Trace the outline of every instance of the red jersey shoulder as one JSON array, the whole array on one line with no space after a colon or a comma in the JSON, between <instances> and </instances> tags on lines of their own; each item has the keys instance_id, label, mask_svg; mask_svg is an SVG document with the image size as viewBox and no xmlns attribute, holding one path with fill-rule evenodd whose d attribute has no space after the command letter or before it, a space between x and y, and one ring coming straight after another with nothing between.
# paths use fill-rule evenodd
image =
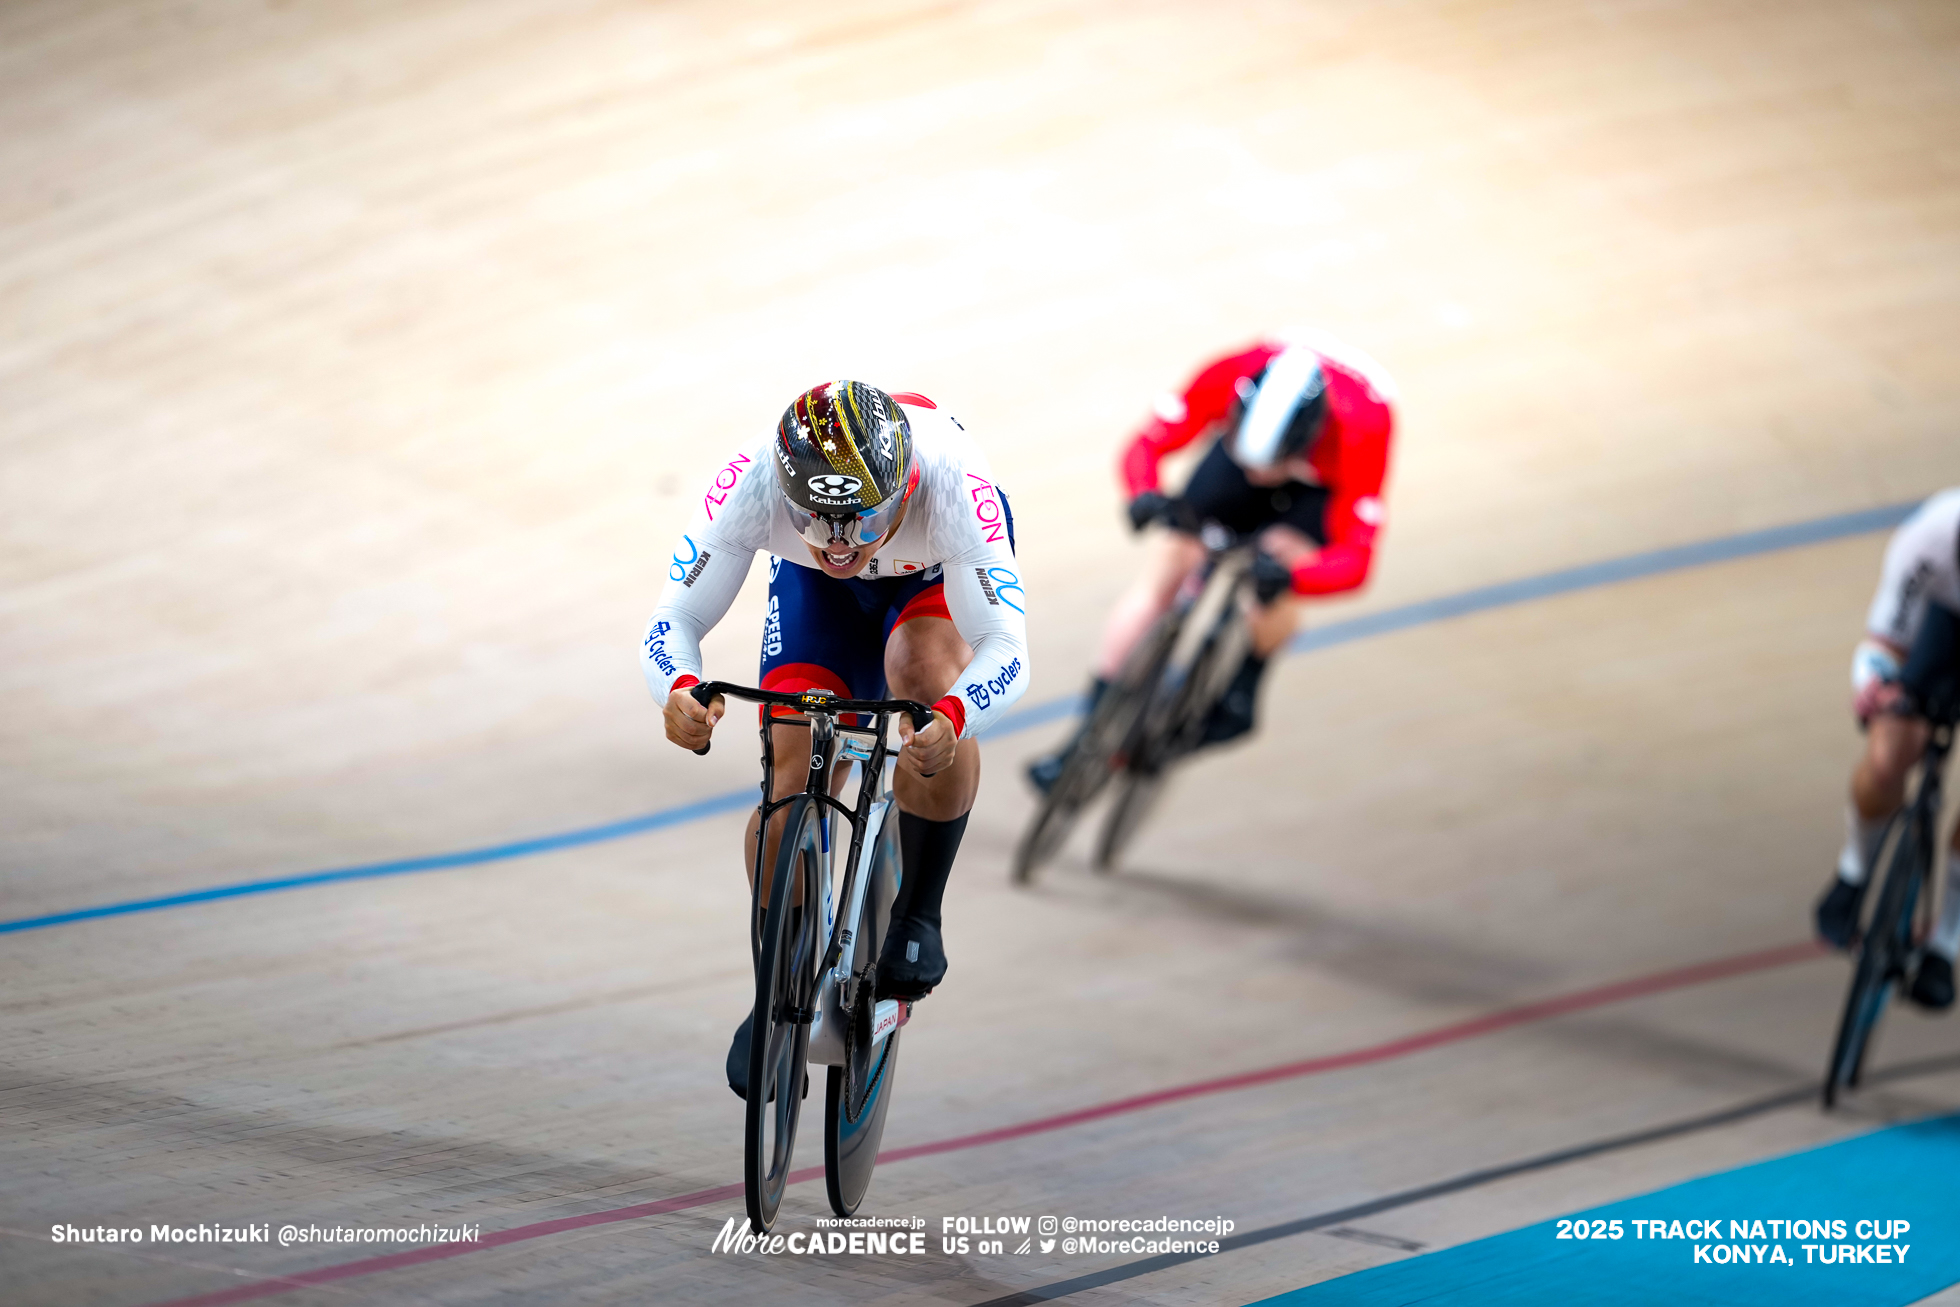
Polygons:
<instances>
[{"instance_id":1,"label":"red jersey shoulder","mask_svg":"<svg viewBox=\"0 0 1960 1307\"><path fill-rule=\"evenodd\" d=\"M1328 379L1328 403L1335 421L1343 427L1352 430L1379 430L1385 433L1391 424L1389 405L1365 376L1347 365L1322 355L1321 360L1323 369Z\"/></svg>"}]
</instances>

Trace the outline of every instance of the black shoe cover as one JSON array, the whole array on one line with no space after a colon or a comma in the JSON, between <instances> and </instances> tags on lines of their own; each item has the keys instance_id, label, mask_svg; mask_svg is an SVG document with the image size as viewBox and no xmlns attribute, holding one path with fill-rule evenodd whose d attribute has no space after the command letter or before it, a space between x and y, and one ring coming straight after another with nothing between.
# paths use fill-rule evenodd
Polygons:
<instances>
[{"instance_id":1,"label":"black shoe cover","mask_svg":"<svg viewBox=\"0 0 1960 1307\"><path fill-rule=\"evenodd\" d=\"M726 1073L729 1086L736 1095L746 1101L753 1026L753 1013L745 1017L735 1034L726 1062Z\"/></svg>"},{"instance_id":2,"label":"black shoe cover","mask_svg":"<svg viewBox=\"0 0 1960 1307\"><path fill-rule=\"evenodd\" d=\"M1026 775L1035 789L1044 795L1048 794L1059 780L1066 766L1069 751L1065 749L1051 755L1034 760L1026 767Z\"/></svg>"},{"instance_id":3,"label":"black shoe cover","mask_svg":"<svg viewBox=\"0 0 1960 1307\"><path fill-rule=\"evenodd\" d=\"M1816 904L1815 919L1817 933L1825 942L1838 949L1849 949L1857 936L1864 886L1852 884L1834 876L1829 888Z\"/></svg>"},{"instance_id":4,"label":"black shoe cover","mask_svg":"<svg viewBox=\"0 0 1960 1307\"><path fill-rule=\"evenodd\" d=\"M1255 724L1257 696L1267 661L1248 654L1220 699L1212 706L1204 722L1200 744L1206 746L1227 742L1250 732Z\"/></svg>"},{"instance_id":5,"label":"black shoe cover","mask_svg":"<svg viewBox=\"0 0 1960 1307\"><path fill-rule=\"evenodd\" d=\"M746 1101L748 1084L748 1074L752 1043L753 1017L752 1012L742 1023L735 1034L728 1056L725 1069L729 1086L736 1095ZM802 1086L802 1097L807 1100L809 1085L807 1069L804 1074ZM773 1092L768 1101L773 1100Z\"/></svg>"},{"instance_id":6,"label":"black shoe cover","mask_svg":"<svg viewBox=\"0 0 1960 1307\"><path fill-rule=\"evenodd\" d=\"M1222 744L1249 733L1255 725L1255 697L1253 692L1234 685L1213 707L1205 719L1201 740L1202 745Z\"/></svg>"},{"instance_id":7,"label":"black shoe cover","mask_svg":"<svg viewBox=\"0 0 1960 1307\"><path fill-rule=\"evenodd\" d=\"M1907 997L1917 1005L1930 1011L1944 1011L1953 1005L1955 994L1952 962L1939 953L1927 951L1922 958Z\"/></svg>"},{"instance_id":8,"label":"black shoe cover","mask_svg":"<svg viewBox=\"0 0 1960 1307\"><path fill-rule=\"evenodd\" d=\"M940 930L932 923L915 919L902 919L894 923L887 936L878 966L877 977L877 997L923 998L943 980L947 967Z\"/></svg>"}]
</instances>

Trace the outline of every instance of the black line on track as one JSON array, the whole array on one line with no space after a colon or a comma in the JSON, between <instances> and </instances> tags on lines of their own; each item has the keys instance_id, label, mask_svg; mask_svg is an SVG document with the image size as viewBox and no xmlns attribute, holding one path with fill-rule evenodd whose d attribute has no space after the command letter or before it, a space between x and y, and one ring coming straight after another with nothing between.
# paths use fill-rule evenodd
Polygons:
<instances>
[{"instance_id":1,"label":"black line on track","mask_svg":"<svg viewBox=\"0 0 1960 1307\"><path fill-rule=\"evenodd\" d=\"M1806 1084L1711 1113L1602 1139L1481 1170L1349 1206L1220 1239L1218 1253L1163 1254L985 1301L972 1307L1032 1307L1090 1289L1143 1276L1160 1270L1384 1212L1578 1160L1725 1125L1814 1099L1820 1092L1815 1082ZM1960 1053L1906 1063L1865 1076L1866 1086L1960 1068Z\"/></svg>"}]
</instances>

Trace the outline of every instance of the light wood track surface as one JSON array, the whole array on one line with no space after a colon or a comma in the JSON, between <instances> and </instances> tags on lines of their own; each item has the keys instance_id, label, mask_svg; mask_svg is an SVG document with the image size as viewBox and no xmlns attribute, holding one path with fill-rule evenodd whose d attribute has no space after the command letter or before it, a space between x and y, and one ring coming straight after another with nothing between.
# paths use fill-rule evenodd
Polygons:
<instances>
[{"instance_id":1,"label":"light wood track surface","mask_svg":"<svg viewBox=\"0 0 1960 1307\"><path fill-rule=\"evenodd\" d=\"M662 743L634 644L700 486L800 388L836 374L933 395L982 439L1014 501L1031 605L1033 703L1078 689L1102 615L1137 562L1111 476L1115 450L1154 396L1211 354L1296 322L1337 332L1385 362L1402 391L1385 545L1365 595L1319 607L1316 622L1657 547L1917 498L1960 479L1960 15L1943 3L749 3L15 3L0 25L0 880L7 919L558 832L727 792L755 779L745 739L700 760ZM1062 724L998 739L947 907L951 977L910 1028L888 1145L907 1146L1379 1041L1544 996L1801 939L1840 835L1842 783L1857 748L1843 682L1884 537L1870 534L1495 611L1285 660L1270 679L1261 736L1188 770L1128 869L1101 880L1075 852L1031 893L1007 887L1005 859L1030 806L1017 772ZM479 1222L487 1231L662 1199L740 1179L739 1105L720 1083L725 1041L748 1002L736 814L639 837L487 866L284 893L0 936L0 1294L10 1304L141 1304L369 1256L373 1249L76 1249L47 1242L50 1224ZM1821 959L1577 1015L1415 1056L880 1168L866 1211L942 1215L1227 1215L1247 1230L1776 1091L1820 1069L1844 969ZM286 1302L977 1302L1121 1261L971 1256L757 1263L707 1254L738 1199L289 1293ZM1960 1102L1960 1075L1875 1090L1832 1119L1805 1107L1382 1214L1368 1232L1433 1248ZM1075 1296L1076 1303L1239 1303L1408 1254L1384 1243L1306 1234ZM762 569L707 648L717 675L753 673ZM1881 1062L1952 1051L1952 1025L1894 1013ZM812 1229L821 1186L792 1189L783 1229Z\"/></svg>"}]
</instances>

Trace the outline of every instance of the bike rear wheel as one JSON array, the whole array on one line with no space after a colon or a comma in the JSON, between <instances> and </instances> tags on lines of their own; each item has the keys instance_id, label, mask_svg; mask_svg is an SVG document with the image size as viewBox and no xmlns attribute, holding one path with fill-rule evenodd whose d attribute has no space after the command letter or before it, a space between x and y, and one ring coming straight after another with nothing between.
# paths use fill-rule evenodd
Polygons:
<instances>
[{"instance_id":1,"label":"bike rear wheel","mask_svg":"<svg viewBox=\"0 0 1960 1307\"><path fill-rule=\"evenodd\" d=\"M1834 1043L1822 1095L1825 1108L1834 1107L1840 1092L1859 1083L1870 1043L1894 984L1902 977L1912 948L1912 929L1919 887L1926 875L1931 845L1916 812L1908 812L1895 825L1879 898L1863 938Z\"/></svg>"},{"instance_id":2,"label":"bike rear wheel","mask_svg":"<svg viewBox=\"0 0 1960 1307\"><path fill-rule=\"evenodd\" d=\"M1081 814L1128 761L1125 750L1134 737L1136 725L1160 685L1185 615L1176 609L1158 621L1128 660L1122 674L1107 688L1070 753L1062 773L1045 798L1016 850L1011 873L1015 884L1030 884L1036 872L1059 852Z\"/></svg>"},{"instance_id":3,"label":"bike rear wheel","mask_svg":"<svg viewBox=\"0 0 1960 1307\"><path fill-rule=\"evenodd\" d=\"M1124 774L1118 793L1101 832L1093 864L1099 872L1107 873L1113 871L1136 832L1154 809L1165 784L1165 773L1159 769L1146 772L1133 769Z\"/></svg>"},{"instance_id":4,"label":"bike rear wheel","mask_svg":"<svg viewBox=\"0 0 1960 1307\"><path fill-rule=\"evenodd\" d=\"M832 1209L838 1216L854 1216L870 1184L893 1092L900 1031L894 1030L874 1045L873 1022L877 1006L876 963L882 951L899 872L898 815L894 804L886 815L871 864L863 915L852 949L849 969L854 978L851 1001L845 1011L845 1063L828 1069L825 1105L825 1185Z\"/></svg>"},{"instance_id":5,"label":"bike rear wheel","mask_svg":"<svg viewBox=\"0 0 1960 1307\"><path fill-rule=\"evenodd\" d=\"M745 1198L751 1226L758 1234L767 1232L775 1220L790 1171L805 1085L811 1014L815 999L818 956L823 813L809 797L797 797L788 808L756 957L756 986L745 1124Z\"/></svg>"}]
</instances>

